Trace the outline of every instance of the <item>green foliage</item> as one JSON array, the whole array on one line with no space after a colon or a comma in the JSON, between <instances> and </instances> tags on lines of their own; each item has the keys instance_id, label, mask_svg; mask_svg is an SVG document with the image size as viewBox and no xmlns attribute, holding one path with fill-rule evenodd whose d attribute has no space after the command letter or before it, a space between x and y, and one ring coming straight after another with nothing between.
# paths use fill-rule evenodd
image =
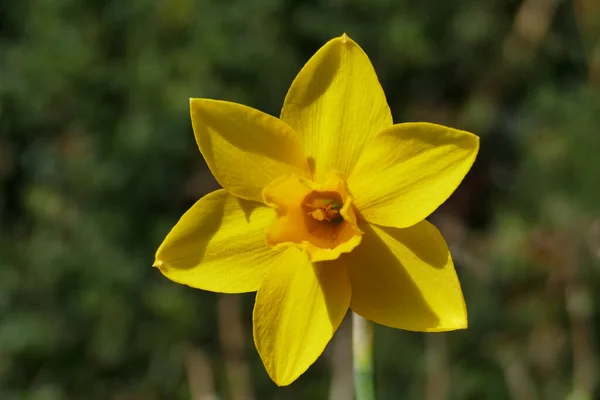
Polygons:
<instances>
[{"instance_id":1,"label":"green foliage","mask_svg":"<svg viewBox=\"0 0 600 400\"><path fill-rule=\"evenodd\" d=\"M212 362L217 388L225 398L230 389L218 325L217 296L174 284L152 268L154 250L180 215L198 198L217 187L196 148L189 121L188 97L208 97L240 102L277 115L287 87L304 62L326 41L345 32L362 45L375 65L397 121L426 120L471 130L482 136L482 150L475 167L459 191L434 217L451 244L470 313L470 329L442 335L444 346L432 345L423 335L377 328L375 338L376 387L379 399L423 398L445 378L445 394L454 399L563 398L572 392L594 397L598 348L593 331L598 329L598 295L590 289L600 283L600 157L600 96L593 82L588 48L593 38L580 36L577 14L568 2L550 2L542 8L523 2L368 0L298 1L137 0L133 1L15 0L0 4L0 399L190 399L185 360L191 348L202 349ZM290 388L278 389L269 380L252 346L250 324L253 296L244 296L242 310L246 350L256 399L327 398L331 373L326 356ZM527 5L526 26L543 33L532 38L519 28L518 17Z\"/></svg>"}]
</instances>

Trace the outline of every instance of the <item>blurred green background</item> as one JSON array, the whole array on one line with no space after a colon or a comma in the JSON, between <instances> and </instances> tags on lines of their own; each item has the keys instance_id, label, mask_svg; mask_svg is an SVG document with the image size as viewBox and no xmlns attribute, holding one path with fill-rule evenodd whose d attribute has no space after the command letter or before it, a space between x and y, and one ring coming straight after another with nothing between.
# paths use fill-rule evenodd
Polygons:
<instances>
[{"instance_id":1,"label":"blurred green background","mask_svg":"<svg viewBox=\"0 0 600 400\"><path fill-rule=\"evenodd\" d=\"M171 283L152 267L154 251L180 215L199 198L217 187L195 145L188 112L188 97L207 97L240 102L277 116L289 84L305 62L326 41L345 32L369 53L385 90L396 122L431 121L475 132L483 139L478 161L458 191L431 217L451 246L469 310L470 326L467 331L427 335L376 327L375 369L378 399L598 399L600 270L600 4L597 0L305 0L1 0L0 5L0 400L112 399L116 400L167 399L351 399L349 325L345 323L321 359L291 387L279 389L269 380L253 346L251 331L252 295L220 296Z\"/></svg>"}]
</instances>

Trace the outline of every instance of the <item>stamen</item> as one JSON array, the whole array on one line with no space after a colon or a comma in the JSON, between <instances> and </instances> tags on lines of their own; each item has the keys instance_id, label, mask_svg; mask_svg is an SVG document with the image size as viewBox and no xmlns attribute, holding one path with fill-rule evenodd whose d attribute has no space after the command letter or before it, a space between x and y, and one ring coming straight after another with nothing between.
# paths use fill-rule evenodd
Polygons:
<instances>
[{"instance_id":1,"label":"stamen","mask_svg":"<svg viewBox=\"0 0 600 400\"><path fill-rule=\"evenodd\" d=\"M340 202L333 199L314 199L312 203L305 204L305 206L313 210L308 212L307 215L311 215L315 220L322 222L339 222L343 221L343 217L341 215L339 211L342 207L342 205Z\"/></svg>"}]
</instances>

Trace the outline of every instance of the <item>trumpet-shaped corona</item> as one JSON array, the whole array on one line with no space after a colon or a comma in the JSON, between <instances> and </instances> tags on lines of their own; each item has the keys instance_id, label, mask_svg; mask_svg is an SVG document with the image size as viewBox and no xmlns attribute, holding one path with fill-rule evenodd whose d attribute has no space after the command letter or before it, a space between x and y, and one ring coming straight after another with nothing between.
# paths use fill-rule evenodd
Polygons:
<instances>
[{"instance_id":1,"label":"trumpet-shaped corona","mask_svg":"<svg viewBox=\"0 0 600 400\"><path fill-rule=\"evenodd\" d=\"M363 233L358 227L352 199L345 183L339 176L333 175L322 184L316 184L310 181L293 175L283 177L275 181L263 190L264 203L276 209L277 217L267 231L266 236L267 243L276 248L282 245L294 244L304 249L312 262L338 259L341 253L348 253L359 244Z\"/></svg>"}]
</instances>

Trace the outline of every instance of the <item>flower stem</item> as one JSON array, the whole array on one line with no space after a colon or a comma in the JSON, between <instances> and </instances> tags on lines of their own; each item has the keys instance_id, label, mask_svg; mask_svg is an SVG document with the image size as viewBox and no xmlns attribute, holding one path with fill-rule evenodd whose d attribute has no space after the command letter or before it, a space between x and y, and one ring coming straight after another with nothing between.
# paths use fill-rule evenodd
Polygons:
<instances>
[{"instance_id":1,"label":"flower stem","mask_svg":"<svg viewBox=\"0 0 600 400\"><path fill-rule=\"evenodd\" d=\"M356 400L375 400L373 380L373 358L372 354L373 344L373 327L371 322L354 313L352 314L353 330L352 328L353 347L353 362L354 376L355 396Z\"/></svg>"}]
</instances>

